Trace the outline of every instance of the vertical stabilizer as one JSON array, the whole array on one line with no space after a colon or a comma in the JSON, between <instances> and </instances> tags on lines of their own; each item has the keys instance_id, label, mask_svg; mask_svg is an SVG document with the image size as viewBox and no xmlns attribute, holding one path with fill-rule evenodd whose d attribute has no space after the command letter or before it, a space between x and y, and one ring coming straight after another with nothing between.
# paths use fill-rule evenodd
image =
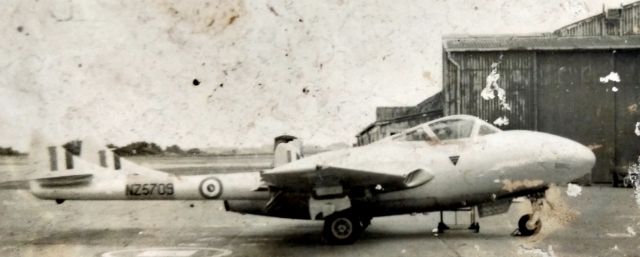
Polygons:
<instances>
[{"instance_id":1,"label":"vertical stabilizer","mask_svg":"<svg viewBox=\"0 0 640 257\"><path fill-rule=\"evenodd\" d=\"M283 136L276 137L274 141L274 167L280 166L302 158L303 157L302 148L302 142L293 136L285 135L281 135Z\"/></svg>"},{"instance_id":2,"label":"vertical stabilizer","mask_svg":"<svg viewBox=\"0 0 640 257\"><path fill-rule=\"evenodd\" d=\"M69 173L114 174L116 173L163 176L168 174L150 168L144 167L122 158L106 147L106 144L94 138L88 138L81 140L75 140L62 145L56 144L49 140L39 132L33 132L32 136L29 156L30 174L27 174L27 178L34 178L51 177L70 174Z\"/></svg>"}]
</instances>

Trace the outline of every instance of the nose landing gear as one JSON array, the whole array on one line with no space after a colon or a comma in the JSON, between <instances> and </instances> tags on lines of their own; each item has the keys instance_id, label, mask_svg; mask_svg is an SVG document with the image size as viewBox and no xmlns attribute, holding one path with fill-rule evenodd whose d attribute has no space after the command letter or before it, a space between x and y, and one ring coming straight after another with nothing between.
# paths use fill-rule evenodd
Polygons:
<instances>
[{"instance_id":1,"label":"nose landing gear","mask_svg":"<svg viewBox=\"0 0 640 257\"><path fill-rule=\"evenodd\" d=\"M532 206L532 214L526 214L521 217L518 222L518 228L514 231L513 235L526 236L531 236L536 234L540 231L542 227L542 223L540 219L540 212L542 209L544 198L535 198L531 197L530 199Z\"/></svg>"}]
</instances>

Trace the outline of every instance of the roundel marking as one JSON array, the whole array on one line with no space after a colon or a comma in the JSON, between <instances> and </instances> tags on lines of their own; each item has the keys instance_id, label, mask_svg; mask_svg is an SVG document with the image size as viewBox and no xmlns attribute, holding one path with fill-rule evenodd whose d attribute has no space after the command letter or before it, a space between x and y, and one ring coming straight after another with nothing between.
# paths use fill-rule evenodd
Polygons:
<instances>
[{"instance_id":1,"label":"roundel marking","mask_svg":"<svg viewBox=\"0 0 640 257\"><path fill-rule=\"evenodd\" d=\"M214 199L218 197L222 194L223 190L222 185L219 179L215 177L211 177L204 179L200 184L199 189L200 193L204 198L209 199Z\"/></svg>"}]
</instances>

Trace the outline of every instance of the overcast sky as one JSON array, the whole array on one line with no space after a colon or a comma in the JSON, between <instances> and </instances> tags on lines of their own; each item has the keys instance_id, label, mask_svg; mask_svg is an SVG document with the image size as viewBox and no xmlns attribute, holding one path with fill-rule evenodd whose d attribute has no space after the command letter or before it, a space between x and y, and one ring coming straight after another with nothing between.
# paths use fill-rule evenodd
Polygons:
<instances>
[{"instance_id":1,"label":"overcast sky","mask_svg":"<svg viewBox=\"0 0 640 257\"><path fill-rule=\"evenodd\" d=\"M123 144L136 140L150 140L164 145L176 143L186 147L229 146L254 146L271 142L273 137L285 133L299 136L307 143L324 145L336 142L354 143L356 133L375 120L375 106L414 105L441 89L441 36L448 34L514 34L547 32L602 11L602 6L616 7L621 1L581 0L544 1L534 0L472 1L463 0L431 1L205 1L69 1L5 1L0 9L2 36L0 43L0 145L27 150L32 129L37 129L60 142L92 135L117 144ZM193 86L194 78L201 83Z\"/></svg>"}]
</instances>

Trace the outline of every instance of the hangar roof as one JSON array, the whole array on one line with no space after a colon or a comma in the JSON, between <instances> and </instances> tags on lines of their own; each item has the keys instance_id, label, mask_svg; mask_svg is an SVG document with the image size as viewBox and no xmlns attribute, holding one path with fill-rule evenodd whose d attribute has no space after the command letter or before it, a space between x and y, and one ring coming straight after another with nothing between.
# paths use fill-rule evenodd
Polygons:
<instances>
[{"instance_id":1,"label":"hangar roof","mask_svg":"<svg viewBox=\"0 0 640 257\"><path fill-rule=\"evenodd\" d=\"M450 37L443 37L443 46L446 52L485 51L530 50L598 50L621 49L640 49L640 36L607 36L573 37L561 37L545 35L529 36L504 35L502 36L472 36Z\"/></svg>"}]
</instances>

